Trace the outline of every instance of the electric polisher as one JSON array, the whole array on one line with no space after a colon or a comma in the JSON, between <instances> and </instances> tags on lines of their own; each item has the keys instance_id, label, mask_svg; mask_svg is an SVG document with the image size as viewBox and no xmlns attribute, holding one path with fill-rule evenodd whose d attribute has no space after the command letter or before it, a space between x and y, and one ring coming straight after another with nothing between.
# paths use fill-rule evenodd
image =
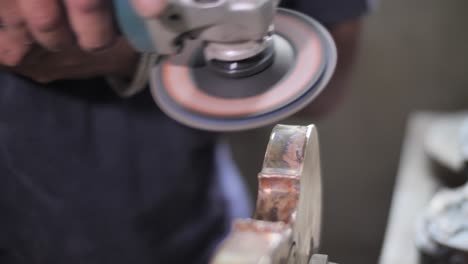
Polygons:
<instances>
[{"instance_id":1,"label":"electric polisher","mask_svg":"<svg viewBox=\"0 0 468 264\"><path fill-rule=\"evenodd\" d=\"M334 42L328 31L316 20L298 12L279 8L279 0L168 0L168 5L159 17L152 19L143 19L136 14L128 0L114 0L117 20L123 33L138 51L158 54L159 58L150 71L150 82L151 92L157 104L167 115L181 123L199 129L214 131L237 131L255 128L275 123L299 111L313 101L325 87L331 78L336 66L337 54Z\"/></svg>"}]
</instances>

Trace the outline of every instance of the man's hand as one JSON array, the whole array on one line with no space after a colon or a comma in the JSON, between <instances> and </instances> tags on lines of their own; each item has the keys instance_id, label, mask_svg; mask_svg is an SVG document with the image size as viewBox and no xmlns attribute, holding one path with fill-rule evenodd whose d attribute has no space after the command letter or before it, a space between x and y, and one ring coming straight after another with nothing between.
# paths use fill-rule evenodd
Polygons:
<instances>
[{"instance_id":1,"label":"man's hand","mask_svg":"<svg viewBox=\"0 0 468 264\"><path fill-rule=\"evenodd\" d=\"M112 0L0 0L0 64L11 66L17 65L29 51L33 42L50 51L64 51L77 46L85 51L92 51L101 50L112 45L117 37L117 27L114 22ZM144 17L154 17L158 15L166 8L167 0L127 0L132 2L139 14Z\"/></svg>"},{"instance_id":2,"label":"man's hand","mask_svg":"<svg viewBox=\"0 0 468 264\"><path fill-rule=\"evenodd\" d=\"M100 50L113 45L117 37L117 31L113 21L112 0L0 0L0 65L13 66L18 65L30 50L33 43L37 44L49 51L76 51L78 47L86 51Z\"/></svg>"},{"instance_id":3,"label":"man's hand","mask_svg":"<svg viewBox=\"0 0 468 264\"><path fill-rule=\"evenodd\" d=\"M99 50L107 47L113 44L117 36L117 28L113 19L113 0L15 0L19 5L19 9L22 17L26 23L29 30L36 41L44 47L50 50L62 50L66 48L76 40L81 48L88 51ZM133 2L135 8L139 14L145 17L151 17L156 16L162 12L167 4L167 0L128 0ZM12 1L10 0L0 0L1 1Z\"/></svg>"},{"instance_id":4,"label":"man's hand","mask_svg":"<svg viewBox=\"0 0 468 264\"><path fill-rule=\"evenodd\" d=\"M105 50L91 53L84 51L77 47L60 52L51 52L37 47L33 48L20 65L13 67L0 67L0 70L4 70L11 71L40 83L47 83L58 80L75 79L82 79L100 76L113 76L123 78L132 78L133 74L137 67L139 56L131 47L127 41L120 37L113 46Z\"/></svg>"},{"instance_id":5,"label":"man's hand","mask_svg":"<svg viewBox=\"0 0 468 264\"><path fill-rule=\"evenodd\" d=\"M112 4L112 0L17 0L22 14L27 24L28 28L36 41L44 47L50 50L63 50L72 44L76 40L81 48L85 50L97 50L105 48L111 45L115 40L117 31L113 21Z\"/></svg>"},{"instance_id":6,"label":"man's hand","mask_svg":"<svg viewBox=\"0 0 468 264\"><path fill-rule=\"evenodd\" d=\"M0 64L12 66L18 64L28 52L30 50L32 39L27 29L26 23L16 2L16 0L0 0Z\"/></svg>"}]
</instances>

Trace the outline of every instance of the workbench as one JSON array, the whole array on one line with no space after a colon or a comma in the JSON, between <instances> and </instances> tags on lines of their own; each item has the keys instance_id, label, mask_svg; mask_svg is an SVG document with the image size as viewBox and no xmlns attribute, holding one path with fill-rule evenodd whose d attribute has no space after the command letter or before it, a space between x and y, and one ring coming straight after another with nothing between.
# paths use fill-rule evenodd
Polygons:
<instances>
[{"instance_id":1,"label":"workbench","mask_svg":"<svg viewBox=\"0 0 468 264\"><path fill-rule=\"evenodd\" d=\"M424 150L424 141L426 133L432 123L444 115L440 113L420 112L411 115L408 121L406 133L403 144L400 161L393 196L384 242L379 262L379 264L419 264L419 254L415 244L415 228L417 219L426 208L430 200L436 192L441 186L431 169L430 161Z\"/></svg>"}]
</instances>

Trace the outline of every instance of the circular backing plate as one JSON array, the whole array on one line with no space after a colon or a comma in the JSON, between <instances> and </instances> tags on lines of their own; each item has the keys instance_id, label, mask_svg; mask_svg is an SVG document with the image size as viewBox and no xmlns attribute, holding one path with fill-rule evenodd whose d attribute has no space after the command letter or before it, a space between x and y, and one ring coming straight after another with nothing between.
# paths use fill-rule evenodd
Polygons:
<instances>
[{"instance_id":1,"label":"circular backing plate","mask_svg":"<svg viewBox=\"0 0 468 264\"><path fill-rule=\"evenodd\" d=\"M332 76L336 66L337 54L333 39L326 29L316 21L300 13L285 9L278 9L274 20L275 30L275 57L273 65L261 73L245 78L227 78L208 71L200 58L200 50L201 44L198 40L187 44L182 53L168 58L152 69L151 78L151 88L154 99L161 109L172 118L188 126L204 130L219 131L236 131L250 129L272 124L297 112L309 104L325 88Z\"/></svg>"}]
</instances>

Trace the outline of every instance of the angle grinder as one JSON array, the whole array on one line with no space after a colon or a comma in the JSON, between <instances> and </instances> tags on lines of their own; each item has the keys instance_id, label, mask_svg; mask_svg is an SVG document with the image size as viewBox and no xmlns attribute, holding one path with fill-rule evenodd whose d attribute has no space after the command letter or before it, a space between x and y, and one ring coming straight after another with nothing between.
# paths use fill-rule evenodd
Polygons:
<instances>
[{"instance_id":1,"label":"angle grinder","mask_svg":"<svg viewBox=\"0 0 468 264\"><path fill-rule=\"evenodd\" d=\"M123 33L138 51L158 54L158 60L150 71L150 86L152 95L157 104L167 115L181 123L198 129L214 131L237 131L255 128L275 123L299 111L316 98L329 82L335 69L337 58L335 43L327 30L317 21L299 12L279 8L279 0L168 0L168 5L159 17L152 19L143 19L136 14L128 0L114 0L117 20Z\"/></svg>"}]
</instances>

